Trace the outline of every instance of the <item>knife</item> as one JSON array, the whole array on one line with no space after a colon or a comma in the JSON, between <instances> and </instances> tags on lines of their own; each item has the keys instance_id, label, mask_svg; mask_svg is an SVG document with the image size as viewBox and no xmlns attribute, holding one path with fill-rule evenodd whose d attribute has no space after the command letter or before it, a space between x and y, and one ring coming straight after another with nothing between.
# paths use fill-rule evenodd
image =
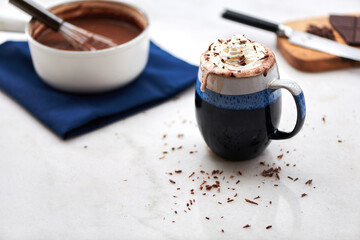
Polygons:
<instances>
[{"instance_id":1,"label":"knife","mask_svg":"<svg viewBox=\"0 0 360 240\"><path fill-rule=\"evenodd\" d=\"M360 49L342 44L338 43L335 41L324 38L308 33L297 31L288 26L277 24L260 19L236 12L230 10L226 10L222 15L223 18L231 20L276 33L280 37L284 37L288 38L290 43L311 49L312 49L327 53L341 57L357 61L360 61Z\"/></svg>"}]
</instances>

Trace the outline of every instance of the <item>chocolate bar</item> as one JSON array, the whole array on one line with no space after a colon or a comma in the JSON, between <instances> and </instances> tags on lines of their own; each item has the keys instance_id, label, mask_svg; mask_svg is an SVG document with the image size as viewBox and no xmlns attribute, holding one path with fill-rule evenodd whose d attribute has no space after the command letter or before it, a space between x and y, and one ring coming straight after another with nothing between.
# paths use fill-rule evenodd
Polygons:
<instances>
[{"instance_id":1,"label":"chocolate bar","mask_svg":"<svg viewBox=\"0 0 360 240\"><path fill-rule=\"evenodd\" d=\"M344 39L348 45L360 46L360 17L351 16L331 15L330 16L330 21L331 25L335 28Z\"/></svg>"}]
</instances>

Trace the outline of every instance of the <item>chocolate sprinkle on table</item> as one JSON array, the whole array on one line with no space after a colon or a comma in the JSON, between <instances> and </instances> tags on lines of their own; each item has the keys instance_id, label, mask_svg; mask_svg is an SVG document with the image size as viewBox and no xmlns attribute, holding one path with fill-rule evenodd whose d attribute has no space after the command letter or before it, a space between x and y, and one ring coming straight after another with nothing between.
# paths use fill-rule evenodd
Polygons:
<instances>
[{"instance_id":1,"label":"chocolate sprinkle on table","mask_svg":"<svg viewBox=\"0 0 360 240\"><path fill-rule=\"evenodd\" d=\"M177 183L176 182L170 179L169 178L169 182L173 184Z\"/></svg>"},{"instance_id":2,"label":"chocolate sprinkle on table","mask_svg":"<svg viewBox=\"0 0 360 240\"><path fill-rule=\"evenodd\" d=\"M255 202L245 198L244 200L249 203L256 205L257 205L259 204Z\"/></svg>"},{"instance_id":3,"label":"chocolate sprinkle on table","mask_svg":"<svg viewBox=\"0 0 360 240\"><path fill-rule=\"evenodd\" d=\"M301 196L302 198L308 195L305 193L304 192Z\"/></svg>"},{"instance_id":4,"label":"chocolate sprinkle on table","mask_svg":"<svg viewBox=\"0 0 360 240\"><path fill-rule=\"evenodd\" d=\"M244 226L242 227L244 228L248 228L252 226L248 224L247 224Z\"/></svg>"},{"instance_id":5,"label":"chocolate sprinkle on table","mask_svg":"<svg viewBox=\"0 0 360 240\"><path fill-rule=\"evenodd\" d=\"M312 179L308 180L305 184L310 185L312 184Z\"/></svg>"},{"instance_id":6,"label":"chocolate sprinkle on table","mask_svg":"<svg viewBox=\"0 0 360 240\"><path fill-rule=\"evenodd\" d=\"M272 228L272 225L270 225L265 228L268 229Z\"/></svg>"}]
</instances>

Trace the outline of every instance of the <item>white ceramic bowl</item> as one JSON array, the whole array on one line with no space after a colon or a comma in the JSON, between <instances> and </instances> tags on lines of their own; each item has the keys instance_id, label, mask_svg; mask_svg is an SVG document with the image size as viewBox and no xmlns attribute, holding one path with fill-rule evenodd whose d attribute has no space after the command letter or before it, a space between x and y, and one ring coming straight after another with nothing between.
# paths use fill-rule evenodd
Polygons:
<instances>
[{"instance_id":1,"label":"white ceramic bowl","mask_svg":"<svg viewBox=\"0 0 360 240\"><path fill-rule=\"evenodd\" d=\"M49 85L57 89L70 92L87 93L93 93L102 92L118 88L134 80L144 69L148 59L149 49L149 24L146 15L138 9L125 3L108 1L81 1L77 2L68 2L51 8L50 10L66 20L66 14L72 11L79 11L75 14L81 15L78 6L97 9L102 8L111 8L111 11L130 12L144 24L144 30L136 37L130 41L112 48L94 51L69 51L52 48L44 45L36 41L33 37L34 33L43 25L34 20L28 23L25 30L28 40L33 63L36 71L40 78Z\"/></svg>"}]
</instances>

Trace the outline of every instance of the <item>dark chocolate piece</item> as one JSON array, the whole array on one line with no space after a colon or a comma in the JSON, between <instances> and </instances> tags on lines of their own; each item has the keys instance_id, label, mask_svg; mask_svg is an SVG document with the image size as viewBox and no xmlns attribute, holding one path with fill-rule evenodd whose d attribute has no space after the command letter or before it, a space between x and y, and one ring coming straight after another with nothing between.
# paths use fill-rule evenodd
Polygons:
<instances>
[{"instance_id":1,"label":"dark chocolate piece","mask_svg":"<svg viewBox=\"0 0 360 240\"><path fill-rule=\"evenodd\" d=\"M330 21L331 25L335 28L344 39L348 45L360 46L360 17L348 16L334 15L330 15Z\"/></svg>"},{"instance_id":2,"label":"dark chocolate piece","mask_svg":"<svg viewBox=\"0 0 360 240\"><path fill-rule=\"evenodd\" d=\"M330 28L325 26L323 27L319 27L312 24L310 24L307 29L306 32L322 37L332 40L335 40L335 35L334 37L333 30Z\"/></svg>"}]
</instances>

